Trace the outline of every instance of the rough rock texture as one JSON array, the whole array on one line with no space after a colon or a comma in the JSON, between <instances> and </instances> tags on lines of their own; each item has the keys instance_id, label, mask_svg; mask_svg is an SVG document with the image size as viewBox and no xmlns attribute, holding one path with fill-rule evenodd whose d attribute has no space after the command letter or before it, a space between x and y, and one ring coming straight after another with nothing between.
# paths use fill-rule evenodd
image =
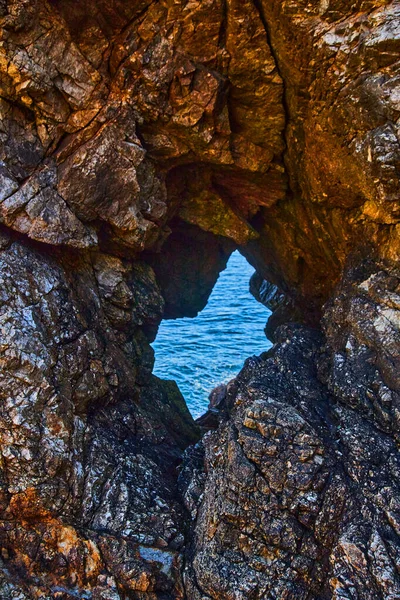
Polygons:
<instances>
[{"instance_id":1,"label":"rough rock texture","mask_svg":"<svg viewBox=\"0 0 400 600\"><path fill-rule=\"evenodd\" d=\"M287 322L303 322L308 316L295 304L293 300L284 293L273 283L264 279L256 270L250 279L250 291L257 301L266 306L272 313L267 322L265 329L266 336L273 342L275 341L275 336L277 328L281 325Z\"/></svg>"},{"instance_id":2,"label":"rough rock texture","mask_svg":"<svg viewBox=\"0 0 400 600\"><path fill-rule=\"evenodd\" d=\"M286 142L285 163L289 179L289 191L285 198L269 211L262 210L258 228L262 233L260 239L261 255L270 265L264 272L268 280L275 271L274 282L309 311L314 306L318 314L321 302L328 297L343 268L350 249L365 242L372 243L382 257L396 259L399 254L399 161L400 155L398 121L400 114L399 98L400 40L398 2L323 0L317 2L260 0L258 4L270 38L271 47L285 88L284 103L286 115L285 138Z\"/></svg>"},{"instance_id":3,"label":"rough rock texture","mask_svg":"<svg viewBox=\"0 0 400 600\"><path fill-rule=\"evenodd\" d=\"M25 595L15 597L67 598L71 597L118 598L131 590L179 595L179 550L182 545L182 509L176 499L174 468L184 447L197 439L196 431L183 399L172 382L162 382L151 375L153 356L149 343L162 314L163 303L151 269L144 263L131 264L105 254L82 257L68 257L67 264L52 259L41 251L3 233L1 240L0 267L1 370L0 413L2 467L0 501L1 507L0 535L3 559L7 562L1 593L14 589L12 582L20 582Z\"/></svg>"},{"instance_id":4,"label":"rough rock texture","mask_svg":"<svg viewBox=\"0 0 400 600\"><path fill-rule=\"evenodd\" d=\"M158 248L169 232L168 223L175 213L185 222L230 239L242 247L263 276L279 286L314 323L339 277L348 255L364 238L375 245L382 257L395 259L399 250L398 220L399 106L399 10L398 1L372 0L349 3L335 0L311 3L258 0L159 1L91 3L78 6L69 0L16 0L4 3L2 10L1 80L2 148L0 220L35 240L80 248L97 247L128 256L143 249Z\"/></svg>"},{"instance_id":5,"label":"rough rock texture","mask_svg":"<svg viewBox=\"0 0 400 600\"><path fill-rule=\"evenodd\" d=\"M320 332L297 325L279 327L275 346L259 358L249 358L239 376L229 384L225 401L230 410L217 431L207 434L195 448L188 451L181 477L183 495L192 519L192 534L185 573L185 582L189 598L236 599L261 598L316 599L328 598L393 599L399 597L400 517L399 492L400 458L398 451L398 431L400 344L400 271L372 262L350 271L324 315L326 339Z\"/></svg>"},{"instance_id":6,"label":"rough rock texture","mask_svg":"<svg viewBox=\"0 0 400 600\"><path fill-rule=\"evenodd\" d=\"M400 6L398 0L189 0L0 0L0 401L0 546L0 596L6 598L172 599L311 598L398 598L399 544L398 468L399 378L399 230ZM162 317L194 316L204 305L232 250L238 247L258 271L255 294L268 284L276 311L267 329L277 343L271 353L248 363L220 401L220 428L187 452L178 489L177 468L187 447L200 435L175 384L152 377L152 342Z\"/></svg>"}]
</instances>

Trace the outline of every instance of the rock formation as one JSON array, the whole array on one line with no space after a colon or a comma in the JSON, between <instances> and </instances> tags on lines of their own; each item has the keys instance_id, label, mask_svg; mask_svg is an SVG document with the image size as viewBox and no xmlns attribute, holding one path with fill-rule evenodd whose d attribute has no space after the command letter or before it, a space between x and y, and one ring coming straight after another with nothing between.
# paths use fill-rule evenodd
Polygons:
<instances>
[{"instance_id":1,"label":"rock formation","mask_svg":"<svg viewBox=\"0 0 400 600\"><path fill-rule=\"evenodd\" d=\"M399 424L400 420L399 126L400 112L400 5L398 0L287 0L86 0L0 0L0 279L0 453L0 597L20 599L253 600L260 599L363 600L400 598ZM219 400L219 430L200 435L175 384L152 376L153 356L151 345L161 319L195 315L204 305L231 252L238 247L256 269L252 292L276 310L267 328L275 346L259 358L250 358Z\"/></svg>"},{"instance_id":2,"label":"rock formation","mask_svg":"<svg viewBox=\"0 0 400 600\"><path fill-rule=\"evenodd\" d=\"M348 272L341 288L324 313L323 333L300 324L282 325L277 329L275 346L259 358L249 359L238 377L228 387L225 402L230 416L221 423L218 431L207 434L195 449L187 451L187 464L181 476L183 492L193 522L186 578L188 598L203 598L316 598L397 598L400 592L398 532L400 523L398 435L396 425L399 397L398 375L394 367L400 360L399 328L400 272L395 269L389 274L383 265L371 262Z\"/></svg>"}]
</instances>

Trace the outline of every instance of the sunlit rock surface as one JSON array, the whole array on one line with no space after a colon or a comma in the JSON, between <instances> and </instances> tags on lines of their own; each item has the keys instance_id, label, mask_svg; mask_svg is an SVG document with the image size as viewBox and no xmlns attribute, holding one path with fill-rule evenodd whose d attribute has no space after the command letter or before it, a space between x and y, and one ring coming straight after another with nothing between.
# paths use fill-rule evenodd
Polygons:
<instances>
[{"instance_id":1,"label":"sunlit rock surface","mask_svg":"<svg viewBox=\"0 0 400 600\"><path fill-rule=\"evenodd\" d=\"M1 563L0 594L6 598L172 599L323 598L395 599L400 596L397 577L400 562L398 486L399 358L399 93L400 8L397 0L303 2L270 0L138 1L7 0L0 3L0 278ZM276 343L270 354L250 361L229 388L220 409L221 428L186 453L178 487L178 468L184 451L200 437L176 385L152 377L153 357L150 345L162 317L191 316L203 307L231 252L238 246L258 271L257 295L266 279L274 289L277 312L269 329Z\"/></svg>"}]
</instances>

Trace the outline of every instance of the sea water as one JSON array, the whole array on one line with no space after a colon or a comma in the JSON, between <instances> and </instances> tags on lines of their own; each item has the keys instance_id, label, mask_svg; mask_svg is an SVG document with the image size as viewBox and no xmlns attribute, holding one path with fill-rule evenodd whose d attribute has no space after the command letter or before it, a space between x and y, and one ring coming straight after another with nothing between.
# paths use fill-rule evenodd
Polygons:
<instances>
[{"instance_id":1,"label":"sea water","mask_svg":"<svg viewBox=\"0 0 400 600\"><path fill-rule=\"evenodd\" d=\"M165 379L175 379L193 416L197 418L207 410L209 392L220 383L226 383L238 373L247 357L257 355L268 349L271 345L264 332L264 328L270 313L267 308L256 301L249 291L249 280L254 271L243 256L238 252L233 252L226 269L221 273L205 308L197 317L162 321L156 340L153 344L156 359L154 373L159 377Z\"/></svg>"}]
</instances>

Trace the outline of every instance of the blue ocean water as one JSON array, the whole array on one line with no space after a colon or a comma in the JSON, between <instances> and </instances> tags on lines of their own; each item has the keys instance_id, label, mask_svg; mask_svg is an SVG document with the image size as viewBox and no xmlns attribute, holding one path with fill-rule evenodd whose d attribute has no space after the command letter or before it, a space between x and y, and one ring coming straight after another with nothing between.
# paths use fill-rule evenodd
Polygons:
<instances>
[{"instance_id":1,"label":"blue ocean water","mask_svg":"<svg viewBox=\"0 0 400 600\"><path fill-rule=\"evenodd\" d=\"M154 347L156 359L154 372L159 378L176 380L192 414L196 418L206 411L208 404L208 395L215 386L231 379L238 373L247 357L260 354L271 346L263 331L270 312L253 298L249 291L249 280L254 270L239 252L234 252L231 257L225 270L221 274L205 308L197 317L162 321Z\"/></svg>"}]
</instances>

